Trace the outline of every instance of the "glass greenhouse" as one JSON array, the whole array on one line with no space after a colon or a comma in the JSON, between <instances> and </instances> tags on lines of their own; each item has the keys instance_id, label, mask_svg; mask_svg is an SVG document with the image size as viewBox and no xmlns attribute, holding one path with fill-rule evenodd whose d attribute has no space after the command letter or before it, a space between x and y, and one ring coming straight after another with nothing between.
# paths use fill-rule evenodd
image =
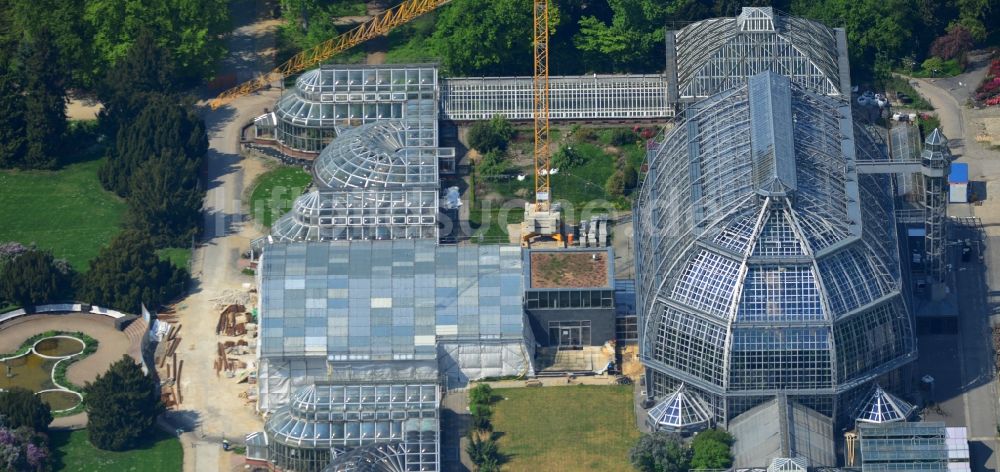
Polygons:
<instances>
[{"instance_id":1,"label":"glass greenhouse","mask_svg":"<svg viewBox=\"0 0 1000 472\"><path fill-rule=\"evenodd\" d=\"M276 241L316 241L360 239L376 239L437 238L438 192L438 158L442 148L407 147L406 127L400 121L377 121L347 130L324 149L313 165L314 184L318 189L296 198L291 211L272 225L271 234Z\"/></svg>"},{"instance_id":2,"label":"glass greenhouse","mask_svg":"<svg viewBox=\"0 0 1000 472\"><path fill-rule=\"evenodd\" d=\"M405 144L411 147L437 147L437 69L426 65L402 66L372 66L328 65L305 72L296 80L294 88L284 93L274 107L274 118L269 122L277 128L272 133L285 148L306 153L319 153L341 130L383 120L396 120L405 123ZM265 127L270 123L257 122Z\"/></svg>"},{"instance_id":3,"label":"glass greenhouse","mask_svg":"<svg viewBox=\"0 0 1000 472\"><path fill-rule=\"evenodd\" d=\"M402 471L438 470L439 464L438 446L440 393L436 384L410 384L394 383L358 385L321 383L305 386L293 395L289 404L275 411L266 421L265 432L268 439L268 455L273 464L284 470L319 470L331 464L346 466L352 462L351 457L370 455L372 451L394 450L399 453L398 461Z\"/></svg>"},{"instance_id":4,"label":"glass greenhouse","mask_svg":"<svg viewBox=\"0 0 1000 472\"><path fill-rule=\"evenodd\" d=\"M739 16L734 18L715 18L697 22L678 30L667 32L667 76L671 80L670 99L690 100L705 98L743 84L749 77L764 71L773 71L790 78L797 84L819 94L830 95L846 95L850 84L846 37L842 29L832 29L813 21L781 14L768 7L745 7Z\"/></svg>"},{"instance_id":5,"label":"glass greenhouse","mask_svg":"<svg viewBox=\"0 0 1000 472\"><path fill-rule=\"evenodd\" d=\"M399 471L437 471L440 389L464 386L469 380L487 376L532 375L533 339L523 311L522 259L519 246L442 246L431 240L397 240L284 243L266 245L258 273L260 328L258 355L258 409L269 414L264 431L248 436L248 457L269 461L285 470L361 471L373 463L399 465Z\"/></svg>"},{"instance_id":6,"label":"glass greenhouse","mask_svg":"<svg viewBox=\"0 0 1000 472\"><path fill-rule=\"evenodd\" d=\"M744 84L690 105L675 126L649 154L649 173L639 195L635 217L641 357L647 367L648 396L663 401L684 384L688 396L698 396L712 407L713 421L722 425L780 392L829 417L842 418L852 414L873 380L893 372L917 357L907 306L901 293L891 182L886 175L858 174L852 164L856 154L881 155L868 131L853 125L848 102L771 71L751 76Z\"/></svg>"}]
</instances>

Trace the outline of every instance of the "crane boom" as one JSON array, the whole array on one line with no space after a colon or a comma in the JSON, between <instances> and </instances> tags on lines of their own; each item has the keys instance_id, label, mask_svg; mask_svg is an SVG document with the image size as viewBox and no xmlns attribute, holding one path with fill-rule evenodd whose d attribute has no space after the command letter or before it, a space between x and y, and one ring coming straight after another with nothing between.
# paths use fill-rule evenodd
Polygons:
<instances>
[{"instance_id":1,"label":"crane boom","mask_svg":"<svg viewBox=\"0 0 1000 472\"><path fill-rule=\"evenodd\" d=\"M550 173L549 122L549 83L548 60L548 35L549 21L548 0L534 0L534 64L533 89L534 145L535 187L535 209L539 211L546 211L551 200Z\"/></svg>"},{"instance_id":2,"label":"crane boom","mask_svg":"<svg viewBox=\"0 0 1000 472\"><path fill-rule=\"evenodd\" d=\"M286 77L311 68L337 54L375 37L386 34L394 28L408 22L449 2L451 0L407 0L402 3L365 22L345 33L311 48L300 52L278 67L251 80L223 92L210 102L210 106L214 110L237 98L244 96L264 88L273 82L282 80Z\"/></svg>"}]
</instances>

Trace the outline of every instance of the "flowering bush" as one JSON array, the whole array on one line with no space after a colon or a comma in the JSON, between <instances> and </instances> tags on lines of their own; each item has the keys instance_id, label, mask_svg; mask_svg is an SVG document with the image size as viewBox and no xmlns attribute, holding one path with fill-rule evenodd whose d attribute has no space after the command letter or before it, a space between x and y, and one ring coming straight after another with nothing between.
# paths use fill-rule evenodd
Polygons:
<instances>
[{"instance_id":1,"label":"flowering bush","mask_svg":"<svg viewBox=\"0 0 1000 472\"><path fill-rule=\"evenodd\" d=\"M48 448L45 435L37 433L30 427L23 427L13 430L0 425L0 469L15 471L39 471L47 469L50 454Z\"/></svg>"},{"instance_id":2,"label":"flowering bush","mask_svg":"<svg viewBox=\"0 0 1000 472\"><path fill-rule=\"evenodd\" d=\"M975 96L976 100L985 102L986 105L990 106L1000 104L1000 59L996 59L992 61L988 72L982 83L977 87Z\"/></svg>"}]
</instances>

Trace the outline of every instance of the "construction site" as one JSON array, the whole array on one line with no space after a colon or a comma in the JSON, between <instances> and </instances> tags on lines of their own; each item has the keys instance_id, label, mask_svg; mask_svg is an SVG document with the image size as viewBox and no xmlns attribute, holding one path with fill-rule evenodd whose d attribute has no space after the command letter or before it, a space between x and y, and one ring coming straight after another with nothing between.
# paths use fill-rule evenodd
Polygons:
<instances>
[{"instance_id":1,"label":"construction site","mask_svg":"<svg viewBox=\"0 0 1000 472\"><path fill-rule=\"evenodd\" d=\"M214 285L220 295L196 307L216 325L212 343L184 341L180 318L164 312L159 319L173 326L156 353L167 405L182 411L192 394L198 406L221 402L228 434L245 436L247 464L279 470L354 470L364 463L395 464L396 470L449 471L462 450L440 426L444 397L482 379L536 383L544 377L642 383L637 392L638 428L692 434L709 427L727 427L738 439L737 466L760 468L779 458L804 457L812 466L843 466L848 440L833 433L861 421L859 413L886 394L918 401L906 384L917 354L916 317L940 318L955 301L947 259L947 141L939 130L924 137L908 122L886 129L854 118L844 31L763 8L746 8L736 17L700 22L666 33L667 51L662 75L548 76L548 2L534 1L534 77L441 78L434 64L370 65L323 64L338 53L392 30L447 1L410 0L212 101L212 109L252 97L259 106L244 123L238 152L307 167L313 183L266 233L226 255L247 253L255 280ZM567 215L553 183L567 174L552 164L551 124L603 121L652 124L663 131L644 143L646 166L633 215ZM458 230L442 232L445 217L468 224L469 191L460 195L456 211L446 209L448 181L464 179L465 155L450 129L497 115L532 126L532 186L519 223L510 223L498 244ZM178 356L196 350L217 379L193 381ZM767 427L794 439L778 444L756 442ZM298 76L279 96L249 94ZM823 434L795 439L795 428L811 428ZM898 416L876 424L916 419L909 409ZM900 254L921 254L916 271ZM204 278L226 269L201 265ZM763 421L782 412L787 421ZM884 336L872 340L872 325Z\"/></svg>"}]
</instances>

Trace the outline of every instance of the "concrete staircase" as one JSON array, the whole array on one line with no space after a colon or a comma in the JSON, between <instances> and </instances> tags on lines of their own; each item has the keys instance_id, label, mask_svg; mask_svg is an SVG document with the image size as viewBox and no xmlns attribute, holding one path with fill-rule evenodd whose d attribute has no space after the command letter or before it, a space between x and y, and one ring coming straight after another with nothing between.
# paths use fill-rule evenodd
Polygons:
<instances>
[{"instance_id":1,"label":"concrete staircase","mask_svg":"<svg viewBox=\"0 0 1000 472\"><path fill-rule=\"evenodd\" d=\"M141 361L141 344L142 338L148 330L148 324L142 317L138 317L129 324L123 331L129 341L129 348L127 352L129 356L133 358L137 361Z\"/></svg>"}]
</instances>

